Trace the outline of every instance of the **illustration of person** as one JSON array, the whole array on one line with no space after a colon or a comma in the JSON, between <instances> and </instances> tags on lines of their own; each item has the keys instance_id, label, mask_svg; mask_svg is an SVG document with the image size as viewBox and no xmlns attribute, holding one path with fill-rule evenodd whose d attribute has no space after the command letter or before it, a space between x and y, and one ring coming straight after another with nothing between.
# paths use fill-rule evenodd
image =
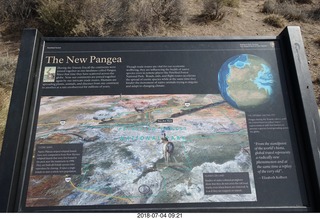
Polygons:
<instances>
[{"instance_id":1,"label":"illustration of person","mask_svg":"<svg viewBox=\"0 0 320 219\"><path fill-rule=\"evenodd\" d=\"M167 139L169 138L167 138L165 133L164 132L162 139L161 137L162 147L163 155L166 163L168 164L169 163L169 159L170 159L173 153L174 149L174 144Z\"/></svg>"}]
</instances>

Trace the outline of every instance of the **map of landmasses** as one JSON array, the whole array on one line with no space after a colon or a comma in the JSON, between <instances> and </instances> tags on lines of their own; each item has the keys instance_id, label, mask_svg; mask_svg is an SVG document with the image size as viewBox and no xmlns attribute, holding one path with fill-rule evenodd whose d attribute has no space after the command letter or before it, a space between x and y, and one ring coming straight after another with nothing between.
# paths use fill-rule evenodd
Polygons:
<instances>
[{"instance_id":1,"label":"map of landmasses","mask_svg":"<svg viewBox=\"0 0 320 219\"><path fill-rule=\"evenodd\" d=\"M273 74L270 65L263 59L257 56L248 54L242 54L230 58L223 64L219 71L218 75L218 79L219 89L222 96L229 104L235 108L245 111L252 110L267 103L272 99L274 80Z\"/></svg>"},{"instance_id":2,"label":"map of landmasses","mask_svg":"<svg viewBox=\"0 0 320 219\"><path fill-rule=\"evenodd\" d=\"M128 95L41 97L35 144L64 144L83 144L81 174L75 175L30 175L26 203L26 207L63 206L98 205L173 203L257 201L249 145L249 141L245 113L232 107L218 94L194 94L164 95ZM250 186L250 193L242 193L241 189L235 195L231 190L226 192L230 194L210 195L205 193L203 173L215 173L213 172L249 173L250 178L247 182ZM174 143L174 152L168 163L165 162L161 140L164 133L169 140ZM155 122L171 119L170 123ZM31 165L34 166L35 157Z\"/></svg>"}]
</instances>

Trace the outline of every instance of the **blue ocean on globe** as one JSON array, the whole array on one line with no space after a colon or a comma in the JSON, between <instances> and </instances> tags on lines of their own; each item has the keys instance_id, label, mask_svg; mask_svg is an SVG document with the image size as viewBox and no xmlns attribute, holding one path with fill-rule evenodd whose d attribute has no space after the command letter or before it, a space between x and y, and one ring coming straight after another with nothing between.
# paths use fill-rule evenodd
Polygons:
<instances>
[{"instance_id":1,"label":"blue ocean on globe","mask_svg":"<svg viewBox=\"0 0 320 219\"><path fill-rule=\"evenodd\" d=\"M273 78L273 74L272 76L270 67L264 64L262 64L260 65L264 68L262 70L258 72L258 76L255 78L254 82L257 86L260 89L264 89L270 96L272 93L272 85L274 81Z\"/></svg>"},{"instance_id":2,"label":"blue ocean on globe","mask_svg":"<svg viewBox=\"0 0 320 219\"><path fill-rule=\"evenodd\" d=\"M257 56L246 54L242 54L237 56L232 57L225 61L221 67L218 74L218 83L220 92L222 96L229 104L235 108L242 110L249 108L253 108L262 103L267 101L273 92L273 87L274 81L270 66L266 61L261 58ZM233 69L246 70L246 78L241 79L240 84L243 84L243 87L237 85L237 87L233 84L229 85L230 77L236 78L231 74L237 74L231 70ZM248 99L251 96L241 96L241 92L253 93L253 95L257 94L258 92L262 93L261 90L264 91L262 95L264 99L259 100L253 99L251 103ZM233 94L236 88L239 92L239 96L231 97L230 92L233 88ZM260 69L259 71L255 72L256 69ZM246 86L249 84L251 86Z\"/></svg>"}]
</instances>

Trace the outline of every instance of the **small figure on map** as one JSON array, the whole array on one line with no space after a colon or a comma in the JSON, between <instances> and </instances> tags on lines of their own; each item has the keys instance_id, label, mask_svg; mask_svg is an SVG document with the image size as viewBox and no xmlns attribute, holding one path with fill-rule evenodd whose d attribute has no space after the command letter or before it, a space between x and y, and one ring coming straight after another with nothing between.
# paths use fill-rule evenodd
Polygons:
<instances>
[{"instance_id":1,"label":"small figure on map","mask_svg":"<svg viewBox=\"0 0 320 219\"><path fill-rule=\"evenodd\" d=\"M113 114L116 114L114 113L110 113L97 111L93 117L93 120L98 120L98 121L100 120L99 124L107 123L113 121Z\"/></svg>"},{"instance_id":2,"label":"small figure on map","mask_svg":"<svg viewBox=\"0 0 320 219\"><path fill-rule=\"evenodd\" d=\"M163 138L162 136L161 141L163 146L162 151L163 149L163 155L166 163L168 163L171 156L174 150L174 144L167 139L169 138L167 138L165 133L163 133Z\"/></svg>"},{"instance_id":3,"label":"small figure on map","mask_svg":"<svg viewBox=\"0 0 320 219\"><path fill-rule=\"evenodd\" d=\"M139 108L135 106L134 108L136 112L141 113L145 112L144 111L144 109L143 108Z\"/></svg>"}]
</instances>

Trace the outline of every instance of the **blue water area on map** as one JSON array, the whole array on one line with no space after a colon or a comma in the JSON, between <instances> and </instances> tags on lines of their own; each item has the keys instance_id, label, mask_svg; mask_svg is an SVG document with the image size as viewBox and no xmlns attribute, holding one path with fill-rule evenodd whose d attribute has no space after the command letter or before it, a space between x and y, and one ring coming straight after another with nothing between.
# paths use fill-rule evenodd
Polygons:
<instances>
[{"instance_id":1,"label":"blue water area on map","mask_svg":"<svg viewBox=\"0 0 320 219\"><path fill-rule=\"evenodd\" d=\"M247 54L243 54L237 57L228 64L229 70L233 67L235 67L239 69L242 69L246 67L246 65L249 65L249 67L251 63L248 60L248 56Z\"/></svg>"},{"instance_id":2,"label":"blue water area on map","mask_svg":"<svg viewBox=\"0 0 320 219\"><path fill-rule=\"evenodd\" d=\"M270 67L264 64L262 64L260 65L264 68L258 72L257 76L254 80L253 82L257 85L258 89L264 89L270 96L272 93L272 86L274 82L272 73L271 72Z\"/></svg>"},{"instance_id":3,"label":"blue water area on map","mask_svg":"<svg viewBox=\"0 0 320 219\"><path fill-rule=\"evenodd\" d=\"M223 98L232 106L236 108L238 108L238 106L236 102L233 98L231 98L228 92L228 88L229 86L227 81L230 76L231 72L231 69L234 67L241 69L245 68L248 65L250 65L250 62L248 60L248 55L246 54L241 54L243 55L236 56L229 59L225 62L223 64L218 74L218 81L219 89Z\"/></svg>"},{"instance_id":4,"label":"blue water area on map","mask_svg":"<svg viewBox=\"0 0 320 219\"><path fill-rule=\"evenodd\" d=\"M258 66L260 68L259 72L253 73L254 80L250 75L250 78L244 78L243 82L247 81L251 81L257 86L257 90L264 89L267 93L269 97L272 93L274 81L270 66L261 58L257 56L246 54L242 54L237 56L232 57L225 61L221 67L218 74L218 82L219 88L221 95L229 104L235 108L239 109L239 107L236 100L231 97L228 91L229 89L228 79L229 79L231 75L236 73L231 70L235 68L239 69L243 69L247 68L251 71ZM253 67L253 60L255 64Z\"/></svg>"}]
</instances>

